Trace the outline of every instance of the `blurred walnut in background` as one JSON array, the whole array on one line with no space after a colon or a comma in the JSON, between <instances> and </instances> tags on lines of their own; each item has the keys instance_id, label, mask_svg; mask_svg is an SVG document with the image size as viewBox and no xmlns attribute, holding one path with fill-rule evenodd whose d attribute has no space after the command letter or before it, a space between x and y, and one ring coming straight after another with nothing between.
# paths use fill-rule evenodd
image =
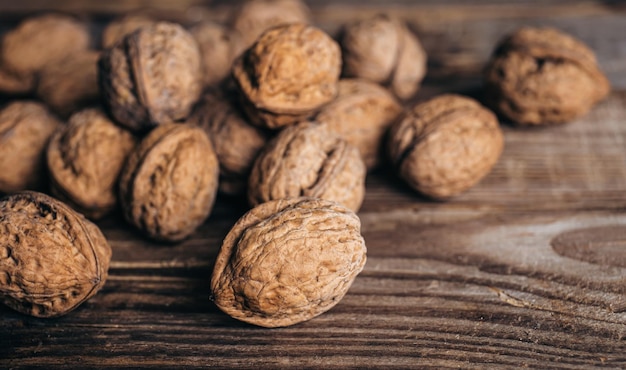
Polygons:
<instances>
[{"instance_id":1,"label":"blurred walnut in background","mask_svg":"<svg viewBox=\"0 0 626 370\"><path fill-rule=\"evenodd\" d=\"M113 47L116 43L120 41L127 35L142 27L155 24L157 21L147 14L139 13L135 14L129 14L115 19L108 24L102 33L101 45L103 49L107 49Z\"/></svg>"}]
</instances>

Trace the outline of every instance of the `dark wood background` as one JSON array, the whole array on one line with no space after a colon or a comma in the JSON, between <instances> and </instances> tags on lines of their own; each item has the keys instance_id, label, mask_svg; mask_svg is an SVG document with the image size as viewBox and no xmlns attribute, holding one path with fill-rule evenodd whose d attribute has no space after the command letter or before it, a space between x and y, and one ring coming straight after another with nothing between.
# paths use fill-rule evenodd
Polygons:
<instances>
[{"instance_id":1,"label":"dark wood background","mask_svg":"<svg viewBox=\"0 0 626 370\"><path fill-rule=\"evenodd\" d=\"M480 97L480 72L498 38L522 25L552 25L578 36L597 52L600 65L612 82L614 92L587 116L565 125L541 129L522 129L504 123L506 150L491 174L472 190L448 202L433 202L416 195L385 169L368 176L366 201L359 213L368 250L368 262L345 298L331 311L310 321L287 328L263 329L238 322L221 313L208 299L209 281L213 262L225 233L246 208L240 199L220 198L209 220L189 240L169 247L148 242L113 215L100 223L114 250L109 279L101 292L66 317L50 320L34 319L0 307L0 368L186 367L251 368L421 368L425 367L578 369L626 367L626 6L620 1L544 1L327 0L310 2L316 23L333 34L347 19L385 10L405 18L420 37L430 57L429 74L416 100L449 91ZM0 27L5 30L27 15L46 9L70 11L91 19L95 35L106 21L116 15L147 4L165 18L189 24L204 19L226 20L233 6L232 1L64 1L25 0L0 2Z\"/></svg>"}]
</instances>

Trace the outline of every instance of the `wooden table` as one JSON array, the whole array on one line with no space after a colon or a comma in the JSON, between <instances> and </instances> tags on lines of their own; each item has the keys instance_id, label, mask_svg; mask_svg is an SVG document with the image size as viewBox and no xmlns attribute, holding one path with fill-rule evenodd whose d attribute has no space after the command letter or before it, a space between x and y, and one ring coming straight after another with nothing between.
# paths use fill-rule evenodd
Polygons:
<instances>
[{"instance_id":1,"label":"wooden table","mask_svg":"<svg viewBox=\"0 0 626 370\"><path fill-rule=\"evenodd\" d=\"M359 213L368 250L368 262L344 299L330 311L310 321L287 328L264 329L237 322L219 311L207 298L212 264L223 238L236 219L246 211L246 205L236 199L220 198L209 220L188 240L175 246L153 245L114 216L100 223L114 250L109 279L101 292L67 316L55 320L34 319L0 307L0 368L186 367L253 368L419 368L423 367L500 368L626 368L626 9L616 1L475 1L470 5L463 1L371 1L311 2L316 21L331 33L342 23L358 15L386 9L407 19L419 34L430 56L429 75L417 99L448 91L480 96L480 70L497 39L521 25L553 25L576 35L596 50L600 63L613 84L614 92L587 116L565 125L541 129L524 129L503 124L507 144L503 155L491 174L472 190L448 202L430 202L412 191L383 169L368 177L366 201ZM192 21L204 18L223 20L230 9L227 1L215 2L209 11L194 1L154 1L154 5L173 20ZM133 7L133 2L61 1L53 5L60 10L81 10L94 16L96 24ZM43 6L50 6L48 1L0 1L0 17L9 22Z\"/></svg>"}]
</instances>

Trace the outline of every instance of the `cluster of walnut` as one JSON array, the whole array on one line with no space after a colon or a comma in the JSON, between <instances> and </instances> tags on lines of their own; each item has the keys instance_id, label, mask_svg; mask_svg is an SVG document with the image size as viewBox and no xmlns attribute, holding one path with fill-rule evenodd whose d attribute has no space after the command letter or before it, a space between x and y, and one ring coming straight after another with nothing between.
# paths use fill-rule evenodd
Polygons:
<instances>
[{"instance_id":1,"label":"cluster of walnut","mask_svg":"<svg viewBox=\"0 0 626 370\"><path fill-rule=\"evenodd\" d=\"M44 317L63 315L94 294L104 284L112 251L96 226L81 215L96 221L120 207L126 221L152 240L175 243L188 237L210 216L218 191L231 195L246 195L252 209L237 222L223 242L211 279L211 297L219 308L237 319L267 327L291 325L312 318L332 308L343 297L366 262L366 249L356 214L364 198L366 174L387 160L411 188L432 199L448 199L468 190L489 173L503 151L504 139L496 115L473 99L448 93L406 108L401 104L415 95L426 72L426 54L417 37L403 21L383 14L347 23L336 40L312 24L307 6L299 0L260 0L243 3L227 26L205 21L188 28L138 13L115 20L102 32L101 51L89 50L90 36L84 23L65 15L46 15L30 18L5 35L0 52L0 91L6 94L33 94L43 102L17 100L0 110L0 192L11 194L0 202L0 228L6 229L0 247L0 300L21 312ZM608 93L608 85L589 49L571 37L551 29L523 29L501 42L486 71L487 102L499 113L521 124L564 122L582 114ZM48 191L51 196L22 190Z\"/></svg>"}]
</instances>

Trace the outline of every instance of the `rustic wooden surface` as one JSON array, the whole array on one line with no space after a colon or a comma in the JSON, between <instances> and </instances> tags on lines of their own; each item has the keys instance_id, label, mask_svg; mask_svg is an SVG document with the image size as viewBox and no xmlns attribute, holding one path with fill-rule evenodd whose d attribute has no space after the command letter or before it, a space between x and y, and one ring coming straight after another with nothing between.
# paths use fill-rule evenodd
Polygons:
<instances>
[{"instance_id":1,"label":"rustic wooden surface","mask_svg":"<svg viewBox=\"0 0 626 370\"><path fill-rule=\"evenodd\" d=\"M359 214L368 248L368 263L346 296L334 309L312 320L289 328L263 329L240 323L221 313L207 298L211 267L225 233L246 208L240 199L221 198L209 220L189 240L174 246L151 244L114 216L100 223L114 250L109 280L101 292L66 317L50 320L34 319L0 307L0 368L186 367L253 368L420 368L424 367L499 368L626 368L626 9L617 1L515 1L476 1L395 1L393 8L382 1L343 1L338 5L328 1L311 3L317 22L332 33L345 19L386 8L407 18L420 35L430 55L430 74L417 99L450 90L480 97L480 68L500 35L522 24L552 24L575 34L596 49L601 65L610 77L615 91L586 117L566 125L541 129L523 129L504 124L507 149L491 174L476 187L449 202L431 202L415 194L384 169L369 176L365 202ZM225 19L229 2L217 1L211 11L190 0L180 2L161 0L152 4L172 17L189 23L200 18ZM114 14L134 8L131 1L84 2L60 1L56 9L84 11L100 22ZM0 2L0 13L6 28L15 18L51 4L43 1Z\"/></svg>"}]
</instances>

